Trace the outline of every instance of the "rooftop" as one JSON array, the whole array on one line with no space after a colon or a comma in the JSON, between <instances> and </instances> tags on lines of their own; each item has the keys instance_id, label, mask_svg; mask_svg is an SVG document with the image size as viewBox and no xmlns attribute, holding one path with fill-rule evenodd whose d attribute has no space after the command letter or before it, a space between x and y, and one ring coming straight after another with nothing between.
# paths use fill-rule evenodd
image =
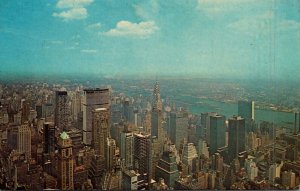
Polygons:
<instances>
[{"instance_id":1,"label":"rooftop","mask_svg":"<svg viewBox=\"0 0 300 191\"><path fill-rule=\"evenodd\" d=\"M67 139L69 139L70 138L68 134L66 132L62 132L60 135L60 138L64 140Z\"/></svg>"}]
</instances>

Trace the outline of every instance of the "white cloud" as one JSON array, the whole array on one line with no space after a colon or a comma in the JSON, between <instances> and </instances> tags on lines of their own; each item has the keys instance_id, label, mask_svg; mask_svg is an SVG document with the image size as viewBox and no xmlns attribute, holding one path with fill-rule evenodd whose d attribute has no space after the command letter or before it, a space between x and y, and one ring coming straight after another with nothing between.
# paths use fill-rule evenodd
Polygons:
<instances>
[{"instance_id":1,"label":"white cloud","mask_svg":"<svg viewBox=\"0 0 300 191\"><path fill-rule=\"evenodd\" d=\"M56 5L59 8L75 8L87 6L93 2L93 0L59 0Z\"/></svg>"},{"instance_id":2,"label":"white cloud","mask_svg":"<svg viewBox=\"0 0 300 191\"><path fill-rule=\"evenodd\" d=\"M79 8L74 8L64 11L63 11L59 13L55 13L57 12L53 13L54 18L55 17L58 17L63 19L67 21L70 20L79 20L84 19L86 18L88 14L86 8L82 7L77 7Z\"/></svg>"},{"instance_id":3,"label":"white cloud","mask_svg":"<svg viewBox=\"0 0 300 191\"><path fill-rule=\"evenodd\" d=\"M102 26L100 22L92 24L91 24L87 26L88 29L93 30L99 30L101 27Z\"/></svg>"},{"instance_id":4,"label":"white cloud","mask_svg":"<svg viewBox=\"0 0 300 191\"><path fill-rule=\"evenodd\" d=\"M159 30L159 27L157 27L154 21L149 21L137 23L133 23L128 21L121 21L117 23L116 28L110 30L103 34L110 36L119 36L138 37L147 37L154 33L155 31Z\"/></svg>"},{"instance_id":5,"label":"white cloud","mask_svg":"<svg viewBox=\"0 0 300 191\"><path fill-rule=\"evenodd\" d=\"M93 49L84 49L80 51L83 53L97 53L97 50Z\"/></svg>"},{"instance_id":6,"label":"white cloud","mask_svg":"<svg viewBox=\"0 0 300 191\"><path fill-rule=\"evenodd\" d=\"M55 17L57 17L61 18L66 21L71 20L81 20L87 18L88 13L86 8L84 8L93 2L93 0L58 0L56 7L60 9L63 9L63 11L58 13L56 12L55 11L52 15Z\"/></svg>"}]
</instances>

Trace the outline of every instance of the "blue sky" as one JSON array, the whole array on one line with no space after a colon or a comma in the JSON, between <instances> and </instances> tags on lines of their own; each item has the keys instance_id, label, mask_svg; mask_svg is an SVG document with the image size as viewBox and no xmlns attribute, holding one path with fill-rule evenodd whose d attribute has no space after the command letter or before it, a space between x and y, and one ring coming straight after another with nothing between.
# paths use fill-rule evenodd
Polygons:
<instances>
[{"instance_id":1,"label":"blue sky","mask_svg":"<svg viewBox=\"0 0 300 191\"><path fill-rule=\"evenodd\" d=\"M33 0L1 0L0 5L0 75L9 74L77 74L84 75L95 74L108 76L137 75L180 75L219 78L233 77L237 78L290 79L300 80L300 1L296 0L173 0L59 0L55 1Z\"/></svg>"}]
</instances>

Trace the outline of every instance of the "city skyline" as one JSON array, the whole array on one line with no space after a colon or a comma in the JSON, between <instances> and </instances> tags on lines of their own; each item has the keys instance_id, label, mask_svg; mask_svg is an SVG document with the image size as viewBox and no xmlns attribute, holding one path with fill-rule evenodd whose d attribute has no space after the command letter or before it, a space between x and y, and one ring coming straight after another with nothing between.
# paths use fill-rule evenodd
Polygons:
<instances>
[{"instance_id":1,"label":"city skyline","mask_svg":"<svg viewBox=\"0 0 300 191\"><path fill-rule=\"evenodd\" d=\"M1 8L0 17L0 41L3 47L0 53L0 76L42 75L68 75L72 74L87 75L101 75L110 77L131 75L136 76L157 75L238 78L277 80L299 80L299 71L294 69L300 65L299 45L300 33L300 26L299 1L290 1L271 0L267 1L249 0L240 1L236 0L220 1L216 0L180 1L121 1L69 0L59 0L55 1L4 1L0 3Z\"/></svg>"}]
</instances>

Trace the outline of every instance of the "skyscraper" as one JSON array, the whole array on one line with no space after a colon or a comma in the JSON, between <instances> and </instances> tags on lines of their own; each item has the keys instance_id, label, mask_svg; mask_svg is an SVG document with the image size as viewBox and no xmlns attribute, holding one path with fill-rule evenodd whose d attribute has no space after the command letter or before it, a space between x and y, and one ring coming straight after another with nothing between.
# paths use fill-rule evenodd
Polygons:
<instances>
[{"instance_id":1,"label":"skyscraper","mask_svg":"<svg viewBox=\"0 0 300 191\"><path fill-rule=\"evenodd\" d=\"M107 138L106 145L107 145L106 148L106 153L105 157L106 161L106 169L110 171L111 170L115 167L116 163L116 144L115 140L111 138Z\"/></svg>"},{"instance_id":2,"label":"skyscraper","mask_svg":"<svg viewBox=\"0 0 300 191\"><path fill-rule=\"evenodd\" d=\"M158 82L156 82L154 87L153 94L152 112L151 121L151 136L156 136L160 143L162 140L162 102L160 96L160 88Z\"/></svg>"},{"instance_id":3,"label":"skyscraper","mask_svg":"<svg viewBox=\"0 0 300 191\"><path fill-rule=\"evenodd\" d=\"M72 190L74 189L73 176L73 159L72 146L72 142L67 133L66 132L62 132L59 137L58 140L58 152L59 150L58 159L58 175L57 173L58 179L58 188L62 190Z\"/></svg>"},{"instance_id":4,"label":"skyscraper","mask_svg":"<svg viewBox=\"0 0 300 191\"><path fill-rule=\"evenodd\" d=\"M182 111L175 111L170 113L170 128L169 126L170 132L170 138L173 144L174 143L176 146L178 150L181 142L184 138L187 138L188 125L188 115L186 112Z\"/></svg>"},{"instance_id":5,"label":"skyscraper","mask_svg":"<svg viewBox=\"0 0 300 191\"><path fill-rule=\"evenodd\" d=\"M300 130L300 112L296 112L295 115L294 130L294 134L298 134Z\"/></svg>"},{"instance_id":6,"label":"skyscraper","mask_svg":"<svg viewBox=\"0 0 300 191\"><path fill-rule=\"evenodd\" d=\"M209 158L209 153L206 141L202 140L204 139L199 139L198 146L198 153L199 157L202 155L206 157L207 158Z\"/></svg>"},{"instance_id":7,"label":"skyscraper","mask_svg":"<svg viewBox=\"0 0 300 191\"><path fill-rule=\"evenodd\" d=\"M255 114L255 108L254 101L238 101L238 115L245 119L250 119L254 120Z\"/></svg>"},{"instance_id":8,"label":"skyscraper","mask_svg":"<svg viewBox=\"0 0 300 191\"><path fill-rule=\"evenodd\" d=\"M284 171L282 174L282 184L285 186L289 187L289 189L294 189L296 185L296 174L294 172L290 171Z\"/></svg>"},{"instance_id":9,"label":"skyscraper","mask_svg":"<svg viewBox=\"0 0 300 191\"><path fill-rule=\"evenodd\" d=\"M200 132L202 139L203 137L205 141L206 141L209 146L210 144L210 117L213 116L217 115L218 114L214 112L210 112L208 113L201 113L201 124L202 128L201 133Z\"/></svg>"},{"instance_id":10,"label":"skyscraper","mask_svg":"<svg viewBox=\"0 0 300 191\"><path fill-rule=\"evenodd\" d=\"M120 147L121 158L124 160L124 164L126 168L130 168L129 169L133 167L133 151L134 139L133 134L132 132L128 132L124 131L125 132L121 132L121 136Z\"/></svg>"},{"instance_id":11,"label":"skyscraper","mask_svg":"<svg viewBox=\"0 0 300 191\"><path fill-rule=\"evenodd\" d=\"M168 186L174 188L175 184L175 182L179 177L179 172L177 166L175 153L171 151L165 151L162 156L162 157L159 161L157 166L156 167L156 179L158 180L161 178L163 178Z\"/></svg>"},{"instance_id":12,"label":"skyscraper","mask_svg":"<svg viewBox=\"0 0 300 191\"><path fill-rule=\"evenodd\" d=\"M151 144L151 136L148 134L135 133L134 136L134 156L133 154L134 160L134 167L140 175L142 180L146 182L144 183L148 183L151 181L152 173L152 167L151 169L152 162L152 158L151 153L152 155Z\"/></svg>"},{"instance_id":13,"label":"skyscraper","mask_svg":"<svg viewBox=\"0 0 300 191\"><path fill-rule=\"evenodd\" d=\"M80 113L81 111L81 102L82 96L81 98L81 93L80 91L76 91L72 98L72 116L73 120L77 121L79 111Z\"/></svg>"},{"instance_id":14,"label":"skyscraper","mask_svg":"<svg viewBox=\"0 0 300 191\"><path fill-rule=\"evenodd\" d=\"M55 104L55 124L61 131L65 131L69 130L68 122L69 114L68 99L68 95L66 91L56 91Z\"/></svg>"},{"instance_id":15,"label":"skyscraper","mask_svg":"<svg viewBox=\"0 0 300 191\"><path fill-rule=\"evenodd\" d=\"M245 123L245 119L244 119L239 116L234 116L228 120L229 122L228 126L229 134L229 157L229 162L230 162L235 158L237 157L240 152L245 151L245 142L246 134Z\"/></svg>"},{"instance_id":16,"label":"skyscraper","mask_svg":"<svg viewBox=\"0 0 300 191\"><path fill-rule=\"evenodd\" d=\"M138 174L133 170L125 170L127 171L123 171L122 180L122 188L125 190L137 190L138 188Z\"/></svg>"},{"instance_id":17,"label":"skyscraper","mask_svg":"<svg viewBox=\"0 0 300 191\"><path fill-rule=\"evenodd\" d=\"M48 154L55 151L55 129L54 124L49 122L45 122L44 125L44 153L47 153Z\"/></svg>"},{"instance_id":18,"label":"skyscraper","mask_svg":"<svg viewBox=\"0 0 300 191\"><path fill-rule=\"evenodd\" d=\"M257 128L254 120L255 118L255 106L254 101L238 101L238 116L240 116L245 119L246 132L248 133L250 132L254 132L256 128Z\"/></svg>"},{"instance_id":19,"label":"skyscraper","mask_svg":"<svg viewBox=\"0 0 300 191\"><path fill-rule=\"evenodd\" d=\"M106 152L105 154L107 143L107 138L109 138L109 110L106 108L97 108L92 111L92 145L95 151L95 154L98 155L105 157Z\"/></svg>"},{"instance_id":20,"label":"skyscraper","mask_svg":"<svg viewBox=\"0 0 300 191\"><path fill-rule=\"evenodd\" d=\"M255 157L249 155L247 159L245 161L245 169L247 173L248 177L248 179L253 180L258 176L258 167L257 167L255 162L254 161Z\"/></svg>"},{"instance_id":21,"label":"skyscraper","mask_svg":"<svg viewBox=\"0 0 300 191\"><path fill-rule=\"evenodd\" d=\"M110 109L110 90L109 88L105 88L101 89L97 88L98 89L85 89L83 93L82 110L83 108L83 143L86 145L90 145L92 140L92 113L93 109L102 108Z\"/></svg>"},{"instance_id":22,"label":"skyscraper","mask_svg":"<svg viewBox=\"0 0 300 191\"><path fill-rule=\"evenodd\" d=\"M32 157L31 156L31 132L30 127L28 123L29 122L26 122L18 128L17 143L17 149L19 153L25 153L25 156L28 158Z\"/></svg>"},{"instance_id":23,"label":"skyscraper","mask_svg":"<svg viewBox=\"0 0 300 191\"><path fill-rule=\"evenodd\" d=\"M210 116L210 139L211 141L209 149L210 149L210 153L212 154L216 153L218 149L225 146L225 133L226 129L225 122L225 116L220 115L216 115L214 116Z\"/></svg>"},{"instance_id":24,"label":"skyscraper","mask_svg":"<svg viewBox=\"0 0 300 191\"><path fill-rule=\"evenodd\" d=\"M195 147L193 143L188 143L183 146L182 157L182 163L186 165L187 165L188 169L188 173L190 174L190 173L194 172L195 169L193 168L194 166L194 159L198 158L198 155Z\"/></svg>"}]
</instances>

